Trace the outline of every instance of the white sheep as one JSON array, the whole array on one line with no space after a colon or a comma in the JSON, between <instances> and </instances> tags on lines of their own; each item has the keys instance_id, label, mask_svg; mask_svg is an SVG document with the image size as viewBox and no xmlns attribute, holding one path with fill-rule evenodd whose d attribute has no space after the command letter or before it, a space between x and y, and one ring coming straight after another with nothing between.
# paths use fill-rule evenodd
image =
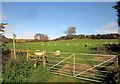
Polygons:
<instances>
[{"instance_id":1,"label":"white sheep","mask_svg":"<svg viewBox=\"0 0 120 84\"><path fill-rule=\"evenodd\" d=\"M46 53L43 51L40 52L39 50L35 50L37 51L33 54L36 56L42 56Z\"/></svg>"},{"instance_id":2,"label":"white sheep","mask_svg":"<svg viewBox=\"0 0 120 84\"><path fill-rule=\"evenodd\" d=\"M69 45L68 43L67 45Z\"/></svg>"},{"instance_id":3,"label":"white sheep","mask_svg":"<svg viewBox=\"0 0 120 84\"><path fill-rule=\"evenodd\" d=\"M53 52L54 56L60 56L60 51L58 50L56 50Z\"/></svg>"},{"instance_id":4,"label":"white sheep","mask_svg":"<svg viewBox=\"0 0 120 84\"><path fill-rule=\"evenodd\" d=\"M91 46L91 44L85 43L84 47L85 45L85 47L90 46Z\"/></svg>"}]
</instances>

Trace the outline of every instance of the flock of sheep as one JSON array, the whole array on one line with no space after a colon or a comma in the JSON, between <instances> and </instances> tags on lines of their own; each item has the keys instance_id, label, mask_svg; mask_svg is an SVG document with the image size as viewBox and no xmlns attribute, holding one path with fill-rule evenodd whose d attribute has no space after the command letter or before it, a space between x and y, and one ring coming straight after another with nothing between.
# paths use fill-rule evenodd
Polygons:
<instances>
[{"instance_id":1,"label":"flock of sheep","mask_svg":"<svg viewBox=\"0 0 120 84\"><path fill-rule=\"evenodd\" d=\"M55 55L53 56L60 56L60 50L56 49L58 50L54 50L53 54ZM42 56L44 53L43 51L38 53L36 52L34 53L37 55ZM91 46L91 44L85 43L84 46L86 47ZM66 45L70 45L68 42ZM108 44L106 42L103 44ZM77 46L79 44L74 44ZM43 42L42 45L44 45ZM56 45L58 44L53 44ZM50 45L49 43L48 45Z\"/></svg>"},{"instance_id":2,"label":"flock of sheep","mask_svg":"<svg viewBox=\"0 0 120 84\"><path fill-rule=\"evenodd\" d=\"M46 53L45 49L44 51L36 50L34 54L36 56L44 56L45 52ZM54 56L60 56L60 50L54 50L54 53L53 51Z\"/></svg>"},{"instance_id":3,"label":"flock of sheep","mask_svg":"<svg viewBox=\"0 0 120 84\"><path fill-rule=\"evenodd\" d=\"M91 44L85 43L84 47L85 45L85 47L90 46L91 46ZM70 44L69 43L65 44L69 46ZM75 44L75 46L78 46L78 44ZM41 45L46 45L42 43ZM46 44L49 45L51 44ZM56 45L58 44L53 44Z\"/></svg>"},{"instance_id":4,"label":"flock of sheep","mask_svg":"<svg viewBox=\"0 0 120 84\"><path fill-rule=\"evenodd\" d=\"M54 50L53 54L55 55L53 56L60 56L60 50L56 49L58 50ZM44 51L40 52L38 51L34 53L36 55L43 56L43 55L45 52ZM91 44L85 43L84 45L85 47L90 46L91 46ZM71 44L66 44L69 45ZM43 43L42 45L44 45ZM50 45L49 43L48 45ZM56 45L56 44L55 43L55 45ZM76 45L77 45L77 44L76 43Z\"/></svg>"}]
</instances>

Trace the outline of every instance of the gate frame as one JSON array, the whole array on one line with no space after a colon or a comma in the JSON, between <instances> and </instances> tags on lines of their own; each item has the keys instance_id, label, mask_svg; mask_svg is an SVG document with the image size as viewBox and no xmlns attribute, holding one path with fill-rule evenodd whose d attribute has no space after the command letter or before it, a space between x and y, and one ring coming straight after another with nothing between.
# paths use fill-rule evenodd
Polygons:
<instances>
[{"instance_id":1,"label":"gate frame","mask_svg":"<svg viewBox=\"0 0 120 84\"><path fill-rule=\"evenodd\" d=\"M60 73L61 74L52 72L51 73L60 75L64 76L73 77L79 79L91 81L96 82L102 82L94 79L80 77L76 77L78 76L85 73L86 72L93 69L106 63L116 58L117 58L116 62L117 60L117 68L118 66L118 56L116 55L110 55L96 54L92 54L78 53L70 53L60 52L63 54L73 54L69 56L64 59L51 67L47 70L49 70L53 68L66 60L72 57L73 55L73 75L62 74ZM75 69L76 67L75 66L76 62L75 64L75 59L76 55L75 57L76 54L85 55L89 55L96 56L94 55L103 56L114 56L96 65L95 66L88 69L84 71L79 73L80 74L75 74ZM49 53L53 53L51 52L46 52Z\"/></svg>"}]
</instances>

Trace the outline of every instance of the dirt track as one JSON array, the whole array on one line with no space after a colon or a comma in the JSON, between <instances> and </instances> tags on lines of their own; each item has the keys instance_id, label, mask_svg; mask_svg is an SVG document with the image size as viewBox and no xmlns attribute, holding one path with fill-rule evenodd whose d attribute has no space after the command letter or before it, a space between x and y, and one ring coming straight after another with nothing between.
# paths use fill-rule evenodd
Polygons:
<instances>
[{"instance_id":1,"label":"dirt track","mask_svg":"<svg viewBox=\"0 0 120 84\"><path fill-rule=\"evenodd\" d=\"M53 72L60 73L64 74L64 73L68 74L68 72L71 76L73 73L73 64L65 64L61 69L57 70L56 70ZM75 74L81 73L82 72L90 68L91 68L91 66L86 64L76 64L75 67ZM96 72L94 70L90 70L90 71L84 73L84 75L96 75L94 73Z\"/></svg>"},{"instance_id":2,"label":"dirt track","mask_svg":"<svg viewBox=\"0 0 120 84\"><path fill-rule=\"evenodd\" d=\"M96 61L105 61L113 57L111 56L94 56L93 60L94 59Z\"/></svg>"}]
</instances>

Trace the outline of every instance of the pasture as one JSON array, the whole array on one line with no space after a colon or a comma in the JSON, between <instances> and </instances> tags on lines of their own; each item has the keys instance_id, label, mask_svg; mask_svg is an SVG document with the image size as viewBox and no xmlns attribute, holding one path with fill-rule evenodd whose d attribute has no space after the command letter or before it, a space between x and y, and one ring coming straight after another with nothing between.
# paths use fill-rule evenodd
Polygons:
<instances>
[{"instance_id":1,"label":"pasture","mask_svg":"<svg viewBox=\"0 0 120 84\"><path fill-rule=\"evenodd\" d=\"M72 56L68 59L63 62L62 62L58 65L57 65L53 68L50 69L50 71L55 72L57 72L62 74L63 73L67 71L65 70L69 71L66 73L71 76L72 75L73 75L74 70L70 67L74 67L74 60L75 59L75 69L75 74L78 74L83 71L92 67L93 67L98 64L102 62L103 61L96 61L99 58L93 57L95 56L81 55L83 54L79 55L78 53L84 53L89 54L87 53L92 53L92 50L88 49L94 47L101 45L105 43L118 43L118 40L116 39L83 39L77 40L73 39L75 40L66 40L56 41L44 42L26 43L16 43L16 50L46 50L47 52L47 62L48 60L47 67L48 69L56 64L61 61L65 59L70 56L73 53L75 53L75 57L76 58L72 58L74 57L74 56ZM32 68L32 73L30 77L29 79L28 77L28 81L32 81L34 80L36 82L40 81L45 82L45 81L48 82L81 82L86 83L85 81L76 79L74 78L51 74L51 73L45 70L46 71L37 69L39 70L37 71ZM57 49L60 50L62 52L60 57L54 57L53 55L53 51ZM11 44L6 44L5 48L13 49L13 45ZM23 55L17 54L18 60L20 56L24 57L24 60L26 56L24 53ZM87 73L83 74L83 77L86 74L93 74L92 73L88 71ZM91 45L91 46L84 47L86 43ZM21 62L20 66L25 67ZM33 66L34 61L30 66L33 67ZM64 52L67 53L71 53L71 54L64 54ZM77 68L79 67L83 68L84 66L84 69ZM92 60L96 60L94 61L90 61ZM29 67L28 65L25 66ZM61 73L61 70L63 72ZM20 70L22 69L21 67ZM24 70L23 72L25 73ZM19 79L19 74L18 77ZM90 75L92 76L94 75ZM19 69L19 66L18 67Z\"/></svg>"},{"instance_id":2,"label":"pasture","mask_svg":"<svg viewBox=\"0 0 120 84\"><path fill-rule=\"evenodd\" d=\"M61 51L62 52L78 53L91 53L91 50L88 48L92 47L90 48L95 47L101 45L105 43L118 43L118 39L78 39L80 40L75 39L73 40L67 40L55 41L45 42L41 42L31 43L33 42L29 43L16 43L16 50L22 49L23 50L44 50L44 49L48 52L52 52L57 49ZM6 44L6 47L4 48L13 48L13 45L11 44ZM90 44L91 44L91 46L85 47L85 43Z\"/></svg>"}]
</instances>

